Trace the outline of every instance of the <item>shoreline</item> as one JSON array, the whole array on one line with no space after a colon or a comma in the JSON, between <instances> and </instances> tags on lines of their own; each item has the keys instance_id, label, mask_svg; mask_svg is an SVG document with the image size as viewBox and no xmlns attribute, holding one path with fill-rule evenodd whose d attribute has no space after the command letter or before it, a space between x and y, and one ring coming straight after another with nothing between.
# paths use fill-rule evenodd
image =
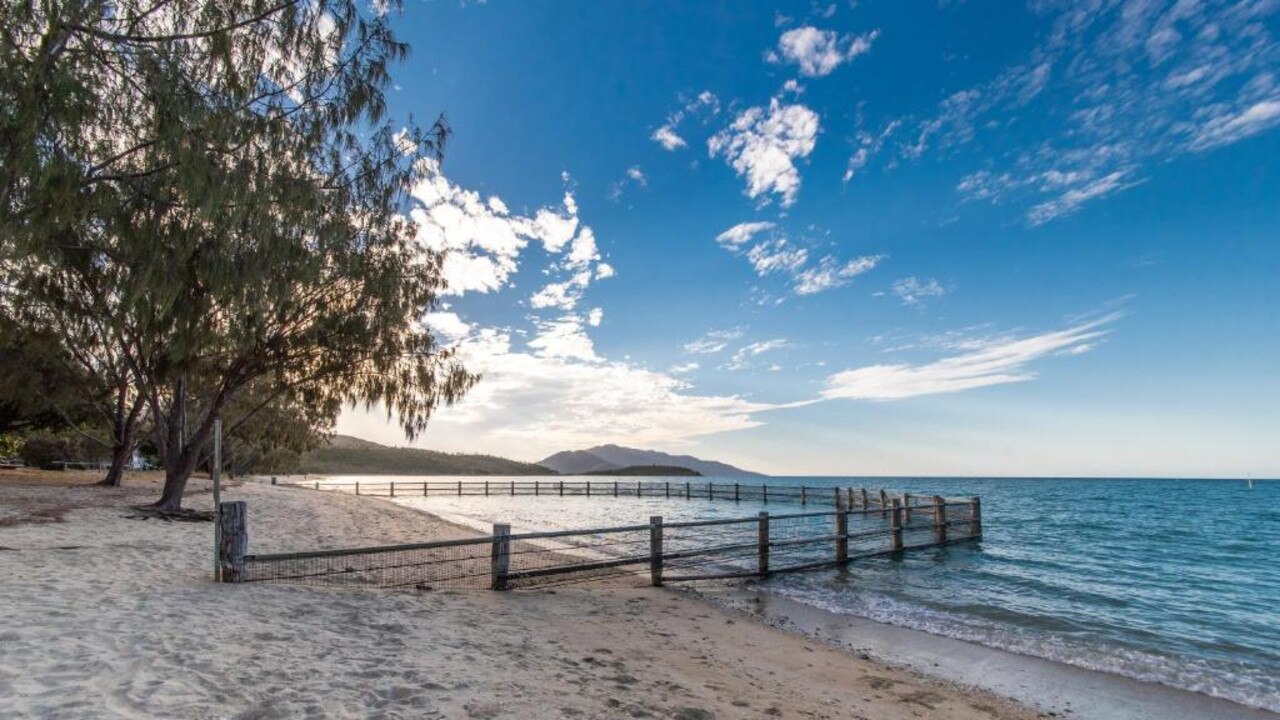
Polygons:
<instances>
[{"instance_id":1,"label":"shoreline","mask_svg":"<svg viewBox=\"0 0 1280 720\"><path fill-rule=\"evenodd\" d=\"M1280 720L1280 714L1200 692L994 647L833 611L794 600L759 585L717 587L709 585L679 589L726 612L746 616L795 635L817 640L843 651L861 655L941 681L990 692L1047 713L1111 720L1196 720L1200 718L1232 717L1242 720ZM429 510L416 502L399 502L395 504L480 532L487 532L488 523L474 518Z\"/></svg>"}]
</instances>

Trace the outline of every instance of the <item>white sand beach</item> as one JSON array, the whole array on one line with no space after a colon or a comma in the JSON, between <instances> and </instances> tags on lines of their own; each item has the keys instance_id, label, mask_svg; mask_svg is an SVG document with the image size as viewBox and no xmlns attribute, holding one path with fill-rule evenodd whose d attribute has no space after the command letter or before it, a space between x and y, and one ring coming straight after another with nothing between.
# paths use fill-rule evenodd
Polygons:
<instances>
[{"instance_id":1,"label":"white sand beach","mask_svg":"<svg viewBox=\"0 0 1280 720\"><path fill-rule=\"evenodd\" d=\"M1044 716L993 695L935 681L771 628L744 615L722 611L690 594L653 588L579 587L500 593L488 591L417 593L211 582L211 525L130 519L130 507L154 497L155 486L145 479L119 490L0 482L0 718L684 718L905 718L1010 719ZM251 483L230 487L227 497L248 500L252 551L265 552L407 541L463 535L470 531L384 501ZM208 482L194 481L188 506L209 508Z\"/></svg>"}]
</instances>

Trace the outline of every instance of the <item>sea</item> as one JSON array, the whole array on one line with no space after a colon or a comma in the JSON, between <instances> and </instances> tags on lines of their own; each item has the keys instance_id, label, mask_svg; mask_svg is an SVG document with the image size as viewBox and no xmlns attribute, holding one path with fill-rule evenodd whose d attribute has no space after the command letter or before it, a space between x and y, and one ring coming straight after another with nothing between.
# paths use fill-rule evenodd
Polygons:
<instances>
[{"instance_id":1,"label":"sea","mask_svg":"<svg viewBox=\"0 0 1280 720\"><path fill-rule=\"evenodd\" d=\"M1280 481L1211 480L995 478L772 478L769 483L825 488L850 486L982 498L984 536L981 541L910 553L904 558L858 560L848 570L779 575L757 587L833 613L853 615L1014 652L1206 694L1280 713ZM652 498L442 497L397 499L406 504L476 525L507 521L518 531L567 529L643 523L657 513L669 520L751 516L763 508L756 503Z\"/></svg>"}]
</instances>

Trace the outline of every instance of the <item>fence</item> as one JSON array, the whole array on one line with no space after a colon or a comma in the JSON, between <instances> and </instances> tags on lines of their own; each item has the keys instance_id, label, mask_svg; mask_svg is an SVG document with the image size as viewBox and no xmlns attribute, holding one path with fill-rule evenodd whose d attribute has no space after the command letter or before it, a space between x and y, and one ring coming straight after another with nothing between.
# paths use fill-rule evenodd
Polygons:
<instances>
[{"instance_id":1,"label":"fence","mask_svg":"<svg viewBox=\"0 0 1280 720\"><path fill-rule=\"evenodd\" d=\"M828 488L822 493L792 495L796 502L810 503L829 497L833 510L771 514L764 511L753 517L664 523L662 516L652 516L648 523L628 526L512 534L509 525L494 525L491 535L465 539L401 545L277 554L246 554L247 536L244 503L226 503L222 516L231 524L221 531L231 539L222 558L222 579L233 582L276 582L428 589L489 587L498 590L605 579L661 585L671 582L735 579L842 566L856 559L901 553L980 538L982 531L980 498L948 499L939 496L899 495L848 488ZM721 497L717 485L701 483L708 493L701 498L747 500L738 484L735 496ZM767 486L754 499L787 497L787 489ZM664 483L627 483L637 496L645 496L646 487L666 489ZM411 483L420 491L431 492L430 483ZM605 483L610 493L623 487ZM517 486L504 483L512 493Z\"/></svg>"},{"instance_id":2,"label":"fence","mask_svg":"<svg viewBox=\"0 0 1280 720\"><path fill-rule=\"evenodd\" d=\"M887 513L893 499L900 499L904 506L932 501L930 497L880 489L876 490L798 485L770 485L766 483L716 483L712 481L659 481L608 479L536 480L518 480L512 479L473 481L454 480L442 481L419 480L407 481L298 481L280 482L273 478L273 483L323 490L332 490L377 497L504 496L533 496L640 497L697 500L722 500L750 502L831 505L842 504L847 508L878 508Z\"/></svg>"}]
</instances>

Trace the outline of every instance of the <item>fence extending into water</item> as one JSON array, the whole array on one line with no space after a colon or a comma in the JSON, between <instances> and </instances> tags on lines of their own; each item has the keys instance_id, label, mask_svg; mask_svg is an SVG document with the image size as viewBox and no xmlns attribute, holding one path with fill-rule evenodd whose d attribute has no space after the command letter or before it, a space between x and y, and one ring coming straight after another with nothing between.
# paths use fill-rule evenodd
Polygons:
<instances>
[{"instance_id":1,"label":"fence extending into water","mask_svg":"<svg viewBox=\"0 0 1280 720\"><path fill-rule=\"evenodd\" d=\"M982 531L980 498L948 498L849 488L816 488L736 483L590 480L510 481L447 481L306 484L302 486L385 496L448 494L461 495L585 495L608 497L655 497L825 505L828 510L774 513L763 512L751 517L665 522L661 516L651 516L648 523L625 526L513 534L509 525L495 524L491 534L471 538L385 546L270 554L247 554L246 512L243 502L223 504L220 579L230 582L275 582L427 589L488 588L498 590L569 583L606 578L657 585L673 582L767 577L773 574L839 567L858 559L901 553L980 538Z\"/></svg>"}]
</instances>

